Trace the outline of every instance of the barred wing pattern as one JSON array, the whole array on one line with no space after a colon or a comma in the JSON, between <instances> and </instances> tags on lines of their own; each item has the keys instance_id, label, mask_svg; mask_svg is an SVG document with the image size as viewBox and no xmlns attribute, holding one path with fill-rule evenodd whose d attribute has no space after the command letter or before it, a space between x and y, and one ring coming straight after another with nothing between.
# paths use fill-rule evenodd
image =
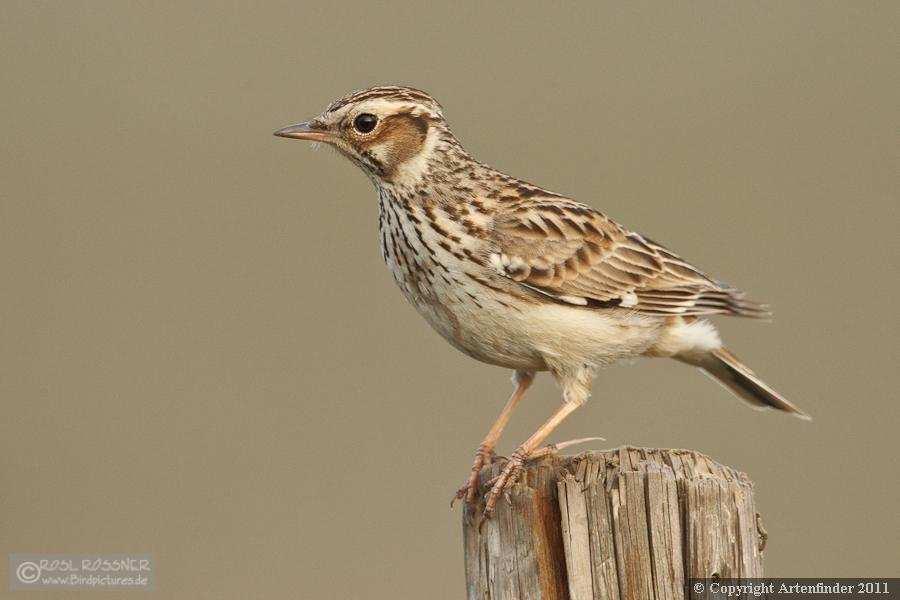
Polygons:
<instances>
[{"instance_id":1,"label":"barred wing pattern","mask_svg":"<svg viewBox=\"0 0 900 600\"><path fill-rule=\"evenodd\" d=\"M538 197L500 208L494 219L494 232L499 251L491 256L492 263L502 274L533 290L562 302L581 306L620 307L648 314L691 316L725 314L749 317L765 317L769 314L764 306L745 299L742 292L714 280L662 246L636 233L629 231L608 217L583 204L554 197L543 203Z\"/></svg>"}]
</instances>

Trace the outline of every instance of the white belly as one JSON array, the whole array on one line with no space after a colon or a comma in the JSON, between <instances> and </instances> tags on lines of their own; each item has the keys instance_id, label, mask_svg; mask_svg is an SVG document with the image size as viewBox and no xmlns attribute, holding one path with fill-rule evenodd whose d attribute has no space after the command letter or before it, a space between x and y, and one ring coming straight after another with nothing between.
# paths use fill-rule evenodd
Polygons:
<instances>
[{"instance_id":1,"label":"white belly","mask_svg":"<svg viewBox=\"0 0 900 600\"><path fill-rule=\"evenodd\" d=\"M440 334L458 349L478 360L507 368L540 371L546 370L552 365L584 365L594 369L620 360L641 355L660 338L663 320L619 311L596 310L555 304L527 304L516 310L487 301L480 301L481 307L465 302L447 304L438 309L421 306L418 310Z\"/></svg>"}]
</instances>

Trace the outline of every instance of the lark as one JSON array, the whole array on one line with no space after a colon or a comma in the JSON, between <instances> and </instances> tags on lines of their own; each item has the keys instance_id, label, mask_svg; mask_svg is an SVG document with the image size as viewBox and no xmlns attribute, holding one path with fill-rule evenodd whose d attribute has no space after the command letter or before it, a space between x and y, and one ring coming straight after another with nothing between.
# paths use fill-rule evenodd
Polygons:
<instances>
[{"instance_id":1,"label":"lark","mask_svg":"<svg viewBox=\"0 0 900 600\"><path fill-rule=\"evenodd\" d=\"M538 372L550 372L562 390L562 402L545 423L514 450L486 493L484 516L490 517L499 499L517 480L528 457L539 451L552 431L589 398L592 381L601 367L632 357L665 357L697 367L756 408L772 408L808 419L807 415L766 384L725 347L709 317L720 314L756 318L768 316L766 307L748 299L741 291L712 278L659 243L626 228L590 206L495 170L471 157L450 130L441 106L431 95L411 87L381 86L349 94L331 103L317 118L275 131L276 136L327 143L363 170L372 182L378 195L381 255L406 299L444 339L471 358L513 371L514 391L478 448L468 478L455 496L471 504L478 499L480 470L491 461L498 439Z\"/></svg>"}]
</instances>

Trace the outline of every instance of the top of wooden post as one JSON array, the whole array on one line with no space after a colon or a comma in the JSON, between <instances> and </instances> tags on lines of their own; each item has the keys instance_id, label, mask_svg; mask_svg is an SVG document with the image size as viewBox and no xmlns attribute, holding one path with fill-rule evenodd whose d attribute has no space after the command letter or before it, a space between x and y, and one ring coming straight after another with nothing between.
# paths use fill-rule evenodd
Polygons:
<instances>
[{"instance_id":1,"label":"top of wooden post","mask_svg":"<svg viewBox=\"0 0 900 600\"><path fill-rule=\"evenodd\" d=\"M683 598L685 582L692 577L757 577L762 575L762 550L765 540L753 502L752 483L745 474L692 450L623 447L571 456L550 455L527 465L525 474L510 495L510 502L501 502L493 519L479 527L480 506L467 509L464 524L468 597L481 600L591 598L630 599ZM496 463L483 472L484 480L499 472L502 463Z\"/></svg>"}]
</instances>

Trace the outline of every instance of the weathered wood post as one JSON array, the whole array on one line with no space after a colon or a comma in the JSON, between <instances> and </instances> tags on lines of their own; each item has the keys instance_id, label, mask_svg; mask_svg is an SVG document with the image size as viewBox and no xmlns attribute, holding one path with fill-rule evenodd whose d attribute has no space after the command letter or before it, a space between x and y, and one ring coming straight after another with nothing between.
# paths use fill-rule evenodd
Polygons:
<instances>
[{"instance_id":1,"label":"weathered wood post","mask_svg":"<svg viewBox=\"0 0 900 600\"><path fill-rule=\"evenodd\" d=\"M754 505L751 482L746 475L694 451L624 447L613 450L585 453L569 457L551 455L529 464L523 478L510 495L511 504L500 501L493 519L481 525L477 517L484 506L466 510L463 519L468 600L574 600L597 599L621 600L686 599L685 582L691 578L762 577L762 553L766 538ZM483 479L497 475L502 464L496 463L484 471Z\"/></svg>"}]
</instances>

